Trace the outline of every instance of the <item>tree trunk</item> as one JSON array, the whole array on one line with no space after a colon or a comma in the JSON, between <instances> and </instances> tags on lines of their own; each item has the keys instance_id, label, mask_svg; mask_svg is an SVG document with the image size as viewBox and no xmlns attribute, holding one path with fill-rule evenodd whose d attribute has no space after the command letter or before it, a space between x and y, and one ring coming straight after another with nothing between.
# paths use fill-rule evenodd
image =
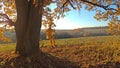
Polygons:
<instances>
[{"instance_id":1,"label":"tree trunk","mask_svg":"<svg viewBox=\"0 0 120 68\"><path fill-rule=\"evenodd\" d=\"M39 50L40 52L39 47L40 31L41 27L42 13L39 12L42 11L42 7L43 8L41 4L40 6L40 4L42 1L43 0L39 0L40 3L39 4L39 6L35 4L33 4L33 0L30 0L28 3L28 0L15 0L16 2L17 18L17 20L15 24L15 29L17 41L16 48L16 52L21 55L25 56L34 55L32 54L39 52Z\"/></svg>"}]
</instances>

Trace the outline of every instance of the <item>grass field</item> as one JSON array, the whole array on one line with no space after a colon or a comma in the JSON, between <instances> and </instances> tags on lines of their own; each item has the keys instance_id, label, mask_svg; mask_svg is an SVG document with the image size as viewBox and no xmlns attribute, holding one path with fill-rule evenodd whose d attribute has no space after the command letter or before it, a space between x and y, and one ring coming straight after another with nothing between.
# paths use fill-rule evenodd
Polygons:
<instances>
[{"instance_id":1,"label":"grass field","mask_svg":"<svg viewBox=\"0 0 120 68\"><path fill-rule=\"evenodd\" d=\"M56 39L56 45L60 46L63 45L101 45L105 44L106 45L110 45L114 43L119 43L120 39L120 37L118 36L94 36L92 37L85 37L75 38L61 39ZM5 44L0 44L0 52L4 51L13 50L15 49L15 43L7 43ZM50 46L50 41L48 40L41 40L40 43L40 47L49 46Z\"/></svg>"},{"instance_id":2,"label":"grass field","mask_svg":"<svg viewBox=\"0 0 120 68\"><path fill-rule=\"evenodd\" d=\"M52 48L51 50L50 46L49 48L50 44L49 40L41 40L40 43L41 43L40 47L43 52L48 53L53 56L57 57L57 58L65 60L68 60L73 63L72 64L81 68L88 68L86 67L95 68L119 68L120 66L120 36L96 36L92 37L85 37L77 38L61 39L57 39L56 42L57 47L56 48ZM0 44L0 53L6 52L9 51L13 51L15 48L15 43L11 43L7 44ZM100 67L101 66L103 67Z\"/></svg>"},{"instance_id":3,"label":"grass field","mask_svg":"<svg viewBox=\"0 0 120 68\"><path fill-rule=\"evenodd\" d=\"M44 48L46 51L47 52L51 54L52 55L56 56L60 58L64 58L70 60L70 61L75 63L79 66L78 67L84 68L88 68L85 66L92 67L93 65L93 68L101 68L102 65L102 68L116 68L120 67L120 40L120 36L97 36L95 37L84 37L78 38L64 39L56 40L56 44L59 45L67 45L62 47L64 48L60 49L62 50L58 49L57 49L54 51ZM50 45L48 44L43 44L46 45Z\"/></svg>"},{"instance_id":4,"label":"grass field","mask_svg":"<svg viewBox=\"0 0 120 68\"><path fill-rule=\"evenodd\" d=\"M116 44L117 46L120 42L120 36L94 36L92 37L85 37L75 38L61 39L56 39L56 45L60 46L63 45L110 45L114 44L115 45ZM5 44L0 44L0 52L11 50L14 50L15 48L15 43L7 43ZM48 40L41 40L40 43L40 47L50 46L50 41Z\"/></svg>"},{"instance_id":5,"label":"grass field","mask_svg":"<svg viewBox=\"0 0 120 68\"><path fill-rule=\"evenodd\" d=\"M0 52L4 52L8 51L15 50L15 43L7 43L5 44L0 44Z\"/></svg>"},{"instance_id":6,"label":"grass field","mask_svg":"<svg viewBox=\"0 0 120 68\"><path fill-rule=\"evenodd\" d=\"M62 39L57 39L56 41L56 45L101 45L105 43L110 44L114 43L112 42L117 43L115 42L120 41L119 37L120 38L119 36L93 36L91 37L84 37L76 38ZM50 44L49 40L41 40L41 46L50 46Z\"/></svg>"}]
</instances>

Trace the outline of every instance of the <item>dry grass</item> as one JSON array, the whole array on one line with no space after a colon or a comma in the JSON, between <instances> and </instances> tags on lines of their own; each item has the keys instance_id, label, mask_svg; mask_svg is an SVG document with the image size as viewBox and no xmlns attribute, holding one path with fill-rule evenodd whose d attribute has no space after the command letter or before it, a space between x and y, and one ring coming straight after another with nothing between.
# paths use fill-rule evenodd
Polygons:
<instances>
[{"instance_id":1,"label":"dry grass","mask_svg":"<svg viewBox=\"0 0 120 68\"><path fill-rule=\"evenodd\" d=\"M41 43L42 44L40 48L43 52L44 53L49 57L52 56L52 59L46 61L50 61L50 64L53 64L52 68L56 67L59 68L61 66L65 66L61 68L120 68L120 36L98 36L96 37L88 37L76 38L66 39L62 39L56 40L57 47L55 48L51 48L48 42L50 41L46 40L42 40ZM15 48L15 44L2 44L0 45L0 58L3 60L1 60L0 61L0 65L4 65L4 61L5 62L7 61L3 59L1 56L5 55L8 56L10 52L8 51L13 51ZM47 66L50 67L50 65ZM56 66L54 65L57 64ZM39 60L38 58L37 60Z\"/></svg>"}]
</instances>

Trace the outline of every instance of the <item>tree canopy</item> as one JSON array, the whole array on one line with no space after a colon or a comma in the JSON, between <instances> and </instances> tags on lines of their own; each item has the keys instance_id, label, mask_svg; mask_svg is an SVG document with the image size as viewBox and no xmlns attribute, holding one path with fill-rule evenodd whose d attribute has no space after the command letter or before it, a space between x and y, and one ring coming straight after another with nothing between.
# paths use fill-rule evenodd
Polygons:
<instances>
[{"instance_id":1,"label":"tree canopy","mask_svg":"<svg viewBox=\"0 0 120 68\"><path fill-rule=\"evenodd\" d=\"M84 5L86 10L91 11L96 11L96 13L94 17L96 19L100 21L101 20L112 22L114 21L115 24L116 22L117 21L119 21L120 19L120 1L118 0L43 0L43 3L38 3L39 0L27 0L28 2L32 2L32 4L34 4L36 6L42 4L43 6L43 10L39 12L43 14L42 18L43 20L43 25L44 25L48 24L49 26L47 27L51 27L50 25L52 24L53 26L54 22L53 23L54 19L60 19L58 18L63 17L65 16L65 12L69 12L69 11L74 9L75 10L80 10L83 6ZM17 19L16 15L17 17L15 2L15 0L0 0L0 24L7 25L15 26L14 25L14 24L15 23ZM51 4L56 4L56 9L55 7L54 11L51 11L51 8L47 7L48 6ZM117 23L120 23L120 22L117 22ZM70 8L71 7L73 8Z\"/></svg>"},{"instance_id":2,"label":"tree canopy","mask_svg":"<svg viewBox=\"0 0 120 68\"><path fill-rule=\"evenodd\" d=\"M51 14L55 16L55 14L58 18L59 17L64 15L64 12L67 12L73 9L69 8L71 7L76 10L80 10L84 4L86 6L85 9L89 11L96 11L96 15L94 17L95 19L100 20L106 20L104 21L109 20L114 20L112 19L117 20L119 20L120 18L119 19L120 13L120 1L118 0L42 0L44 1L43 4L44 2L43 7L45 8L43 8L44 10L40 13L43 13L44 16L48 14L49 14L50 17L50 13ZM7 16L15 22L16 18L16 13L15 4L15 0L0 0L0 9L3 11L0 11L1 14L4 14L2 13L9 15ZM57 7L53 10L55 11L51 13L51 9L47 7L46 9L45 7L51 4L52 3L56 4ZM38 5L37 2L38 1L40 0L34 0L33 3L33 4ZM30 0L28 0L29 3Z\"/></svg>"}]
</instances>

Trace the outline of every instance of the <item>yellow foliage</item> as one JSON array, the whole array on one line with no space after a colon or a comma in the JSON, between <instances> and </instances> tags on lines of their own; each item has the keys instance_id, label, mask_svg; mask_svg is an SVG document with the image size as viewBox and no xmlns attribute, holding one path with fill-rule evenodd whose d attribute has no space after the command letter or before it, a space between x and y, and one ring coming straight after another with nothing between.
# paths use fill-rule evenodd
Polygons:
<instances>
[{"instance_id":1,"label":"yellow foliage","mask_svg":"<svg viewBox=\"0 0 120 68\"><path fill-rule=\"evenodd\" d=\"M12 40L9 38L5 37L3 33L4 33L4 28L2 29L0 29L0 40L4 42L10 42Z\"/></svg>"},{"instance_id":2,"label":"yellow foliage","mask_svg":"<svg viewBox=\"0 0 120 68\"><path fill-rule=\"evenodd\" d=\"M118 23L118 29L120 32L120 23Z\"/></svg>"},{"instance_id":3,"label":"yellow foliage","mask_svg":"<svg viewBox=\"0 0 120 68\"><path fill-rule=\"evenodd\" d=\"M45 16L42 22L43 25L46 29L46 39L49 39L51 43L52 47L53 46L55 45L55 41L54 34L55 36L55 31L54 27L57 25L54 24L54 20L53 17L54 19L56 15L53 13L50 12L52 11L48 8L46 8L45 10L44 8L45 14L44 12ZM48 12L46 12L46 11L47 11Z\"/></svg>"},{"instance_id":4,"label":"yellow foliage","mask_svg":"<svg viewBox=\"0 0 120 68\"><path fill-rule=\"evenodd\" d=\"M119 16L120 16L120 8L117 8L116 15Z\"/></svg>"},{"instance_id":5,"label":"yellow foliage","mask_svg":"<svg viewBox=\"0 0 120 68\"><path fill-rule=\"evenodd\" d=\"M49 27L46 31L46 38L50 40L51 46L55 46L55 40L54 36L55 34L55 30L50 28Z\"/></svg>"},{"instance_id":6,"label":"yellow foliage","mask_svg":"<svg viewBox=\"0 0 120 68\"><path fill-rule=\"evenodd\" d=\"M111 4L113 0L108 0L108 5L110 5Z\"/></svg>"},{"instance_id":7,"label":"yellow foliage","mask_svg":"<svg viewBox=\"0 0 120 68\"><path fill-rule=\"evenodd\" d=\"M108 31L109 33L115 35L119 35L120 33L120 23L117 23L111 22L107 25L109 26Z\"/></svg>"},{"instance_id":8,"label":"yellow foliage","mask_svg":"<svg viewBox=\"0 0 120 68\"><path fill-rule=\"evenodd\" d=\"M43 22L43 25L47 28L45 29L50 28L51 28L51 29L55 27L55 25L53 21L54 21L54 18L58 18L58 19L63 16L64 18L64 14L62 13L67 12L71 10L70 6L79 10L82 8L82 4L84 4L86 8L86 10L90 11L95 10L97 13L96 14L94 17L95 18L98 20L108 20L110 17L110 20L112 20L111 18L115 16L118 17L120 14L120 9L119 4L120 4L119 0L43 0L43 2L39 3L41 7L41 3L43 6L44 11L40 11L40 13L42 13L45 18ZM16 16L14 16L16 13L15 0L2 0L4 4L4 10L5 12L8 16L13 18L13 21L16 21ZM109 31L118 30L120 30L119 25L118 26L115 24L109 24ZM51 3L55 3L57 7L54 10L54 12L51 12L51 10L49 8L45 9L47 6L51 4ZM40 0L33 0L33 4L38 5L38 1ZM103 9L107 11L104 11L98 8L99 7ZM29 2L30 1L32 0L25 0ZM7 39L5 38L1 38L5 40ZM117 6L115 7L110 7L112 6ZM2 35L2 31L0 31L0 32ZM2 36L0 37L5 37L3 36L1 35ZM56 2L51 2L54 1ZM96 11L100 11L98 12ZM50 32L52 32L51 30Z\"/></svg>"},{"instance_id":9,"label":"yellow foliage","mask_svg":"<svg viewBox=\"0 0 120 68\"><path fill-rule=\"evenodd\" d=\"M49 28L46 30L47 38L48 39L54 38L55 32L55 30L50 28Z\"/></svg>"}]
</instances>

